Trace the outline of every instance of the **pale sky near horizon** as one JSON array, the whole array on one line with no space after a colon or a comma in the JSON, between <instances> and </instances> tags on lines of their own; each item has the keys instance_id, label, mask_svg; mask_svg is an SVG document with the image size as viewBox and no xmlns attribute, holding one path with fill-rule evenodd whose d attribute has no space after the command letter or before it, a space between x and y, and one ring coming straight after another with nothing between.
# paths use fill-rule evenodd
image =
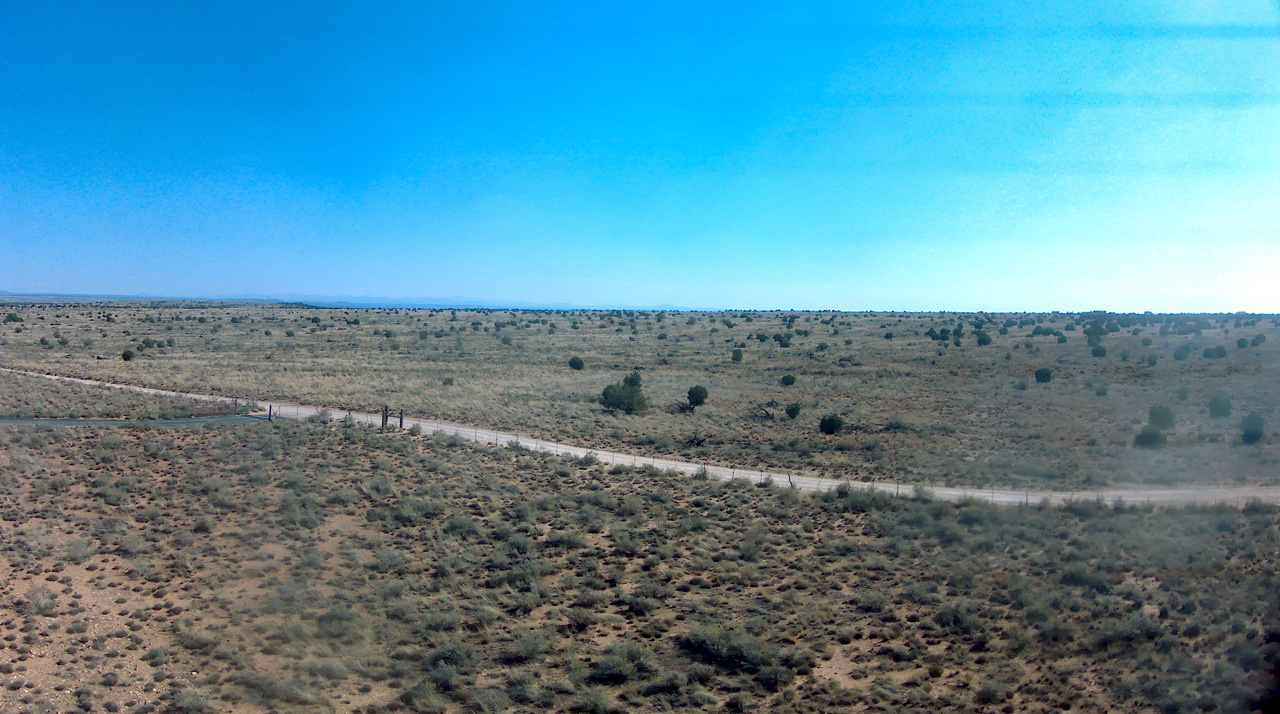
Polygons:
<instances>
[{"instance_id":1,"label":"pale sky near horizon","mask_svg":"<svg viewBox=\"0 0 1280 714\"><path fill-rule=\"evenodd\" d=\"M1233 311L1280 312L1280 4L1277 0L975 2L703 4L513 3L475 5L334 3L10 3L0 9L0 291L188 296L354 295L760 309Z\"/></svg>"}]
</instances>

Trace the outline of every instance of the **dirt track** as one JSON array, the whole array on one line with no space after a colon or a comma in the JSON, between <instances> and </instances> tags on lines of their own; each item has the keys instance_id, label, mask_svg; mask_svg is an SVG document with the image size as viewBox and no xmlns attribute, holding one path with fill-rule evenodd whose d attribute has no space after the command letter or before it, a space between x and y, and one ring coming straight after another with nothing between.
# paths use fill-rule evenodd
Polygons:
<instances>
[{"instance_id":1,"label":"dirt track","mask_svg":"<svg viewBox=\"0 0 1280 714\"><path fill-rule=\"evenodd\" d=\"M708 465L586 448L542 440L516 434L427 419L404 417L405 429L418 424L426 434L439 431L477 442L504 445L515 443L532 450L581 458L590 454L603 463L631 466L650 466L677 471L692 475L704 469L709 477L719 479L745 478L755 482L771 480L778 485L816 491L828 490L851 482L812 476ZM998 504L1038 503L1044 501L1060 503L1074 499L1103 499L1109 503L1117 501L1170 505L1222 503L1239 506L1254 498L1271 503L1280 503L1280 487L1231 487L1144 489L1112 489L1089 492L1067 492L1032 490L977 489L948 487L931 487L934 498L953 501L974 498ZM349 415L358 422L380 425L381 415L270 401L255 400L262 410L287 419L306 419L324 410L337 420ZM4 368L0 367L0 371L67 382L127 390L141 393L231 403L234 398L180 392ZM861 483L853 481L852 486L905 496L914 494L915 485L886 482Z\"/></svg>"}]
</instances>

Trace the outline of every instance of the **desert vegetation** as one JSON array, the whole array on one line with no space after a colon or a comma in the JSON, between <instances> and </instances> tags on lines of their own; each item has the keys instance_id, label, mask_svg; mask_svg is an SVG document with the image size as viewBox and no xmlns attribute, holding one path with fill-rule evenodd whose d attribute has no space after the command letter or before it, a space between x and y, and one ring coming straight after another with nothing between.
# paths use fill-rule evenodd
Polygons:
<instances>
[{"instance_id":1,"label":"desert vegetation","mask_svg":"<svg viewBox=\"0 0 1280 714\"><path fill-rule=\"evenodd\" d=\"M469 443L440 434L384 434L345 422L278 422L179 430L3 427L0 466L4 543L0 582L5 631L0 706L7 711L243 712L662 711L1242 711L1259 695L1280 644L1276 608L1279 508L1267 505L1170 509L1082 500L1058 507L935 502L924 487L901 499L848 486L818 495L736 481L719 482ZM58 393L73 387L39 382L34 387Z\"/></svg>"},{"instance_id":2,"label":"desert vegetation","mask_svg":"<svg viewBox=\"0 0 1280 714\"><path fill-rule=\"evenodd\" d=\"M0 365L180 390L372 411L387 403L415 414L593 447L707 463L803 472L858 481L887 480L934 485L1021 487L1087 490L1129 484L1274 483L1280 470L1280 447L1265 431L1248 445L1240 419L1255 413L1267 424L1280 400L1274 315L940 314L802 312L667 313L656 311L368 310L193 302L75 304L16 303L3 308L17 319L0 326ZM631 374L643 379L644 408L602 405L602 393ZM1159 430L1158 448L1136 446L1153 405L1167 405L1179 415L1175 427ZM690 385L703 386L711 396L705 405L682 411ZM839 434L822 434L819 421L832 413L844 421ZM1222 398L1231 403L1233 418L1218 417ZM128 363L118 357L125 348L136 354Z\"/></svg>"},{"instance_id":3,"label":"desert vegetation","mask_svg":"<svg viewBox=\"0 0 1280 714\"><path fill-rule=\"evenodd\" d=\"M196 402L186 399L156 397L123 390L107 389L62 382L55 388L42 379L0 372L0 418L97 418L120 419L169 419L230 411L221 405Z\"/></svg>"}]
</instances>

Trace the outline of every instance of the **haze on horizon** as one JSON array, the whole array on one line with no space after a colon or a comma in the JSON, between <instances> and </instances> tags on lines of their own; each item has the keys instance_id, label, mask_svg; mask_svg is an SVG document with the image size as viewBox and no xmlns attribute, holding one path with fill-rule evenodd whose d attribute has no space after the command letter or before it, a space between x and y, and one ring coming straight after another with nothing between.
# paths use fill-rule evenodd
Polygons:
<instances>
[{"instance_id":1,"label":"haze on horizon","mask_svg":"<svg viewBox=\"0 0 1280 714\"><path fill-rule=\"evenodd\" d=\"M655 305L747 309L1280 311L1280 4L1275 0L1135 2L972 3L813 3L779 9L753 4L610 6L582 3L469 7L278 3L266 8L244 3L6 5L0 12L0 291L208 296L363 295L548 303Z\"/></svg>"}]
</instances>

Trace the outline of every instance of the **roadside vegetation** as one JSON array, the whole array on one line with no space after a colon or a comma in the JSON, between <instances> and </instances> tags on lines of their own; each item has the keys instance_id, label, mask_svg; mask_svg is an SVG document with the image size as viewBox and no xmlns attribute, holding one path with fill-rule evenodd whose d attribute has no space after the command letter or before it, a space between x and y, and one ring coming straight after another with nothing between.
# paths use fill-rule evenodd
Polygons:
<instances>
[{"instance_id":1,"label":"roadside vegetation","mask_svg":"<svg viewBox=\"0 0 1280 714\"><path fill-rule=\"evenodd\" d=\"M1280 509L1266 505L1168 509L1080 500L1061 507L935 502L925 488L904 499L847 487L816 495L739 480L727 483L474 444L440 434L386 434L351 424L277 421L191 430L0 427L0 515L6 547L0 555L0 600L6 634L0 654L0 708L10 711L318 712L1023 711L1235 712L1245 710L1260 693L1280 646L1276 606Z\"/></svg>"},{"instance_id":2,"label":"roadside vegetation","mask_svg":"<svg viewBox=\"0 0 1280 714\"><path fill-rule=\"evenodd\" d=\"M136 302L80 304L11 304L16 320L0 325L0 364L179 390L289 401L374 412L386 404L416 414L592 447L706 463L799 472L858 481L887 480L934 485L1092 490L1129 484L1274 484L1280 471L1280 440L1268 435L1280 400L1277 317L1260 315L936 314L801 312L512 311L319 309L296 305ZM1167 405L1177 416L1175 425L1143 435L1152 405ZM696 409L688 400L690 385L701 386L711 397ZM839 431L824 434L821 421L832 414L843 422ZM630 390L622 379L642 379L643 389Z\"/></svg>"},{"instance_id":3,"label":"roadside vegetation","mask_svg":"<svg viewBox=\"0 0 1280 714\"><path fill-rule=\"evenodd\" d=\"M119 419L169 419L228 412L230 408L217 404L196 402L186 399L159 397L128 391L60 382L55 387L46 379L0 372L0 418L96 418Z\"/></svg>"}]
</instances>

